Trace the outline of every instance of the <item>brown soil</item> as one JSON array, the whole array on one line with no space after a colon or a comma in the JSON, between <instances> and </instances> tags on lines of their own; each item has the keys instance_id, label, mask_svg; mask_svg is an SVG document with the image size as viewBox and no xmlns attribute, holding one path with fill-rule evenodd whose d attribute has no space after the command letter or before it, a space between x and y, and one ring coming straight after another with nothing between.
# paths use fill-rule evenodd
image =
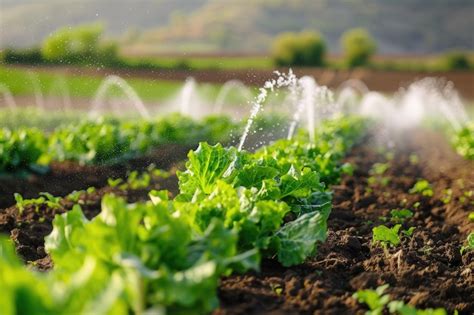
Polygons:
<instances>
[{"instance_id":1,"label":"brown soil","mask_svg":"<svg viewBox=\"0 0 474 315\"><path fill-rule=\"evenodd\" d=\"M75 203L65 198L60 201L61 207L54 209L49 207L44 204L37 208L34 206L28 206L20 213L17 207L13 206L0 213L0 233L9 234L15 244L17 252L23 260L35 266L40 270L46 270L52 267L52 262L49 256L46 255L44 247L44 237L51 233L52 229L52 222L55 215L63 213L72 209ZM100 212L102 199L105 194L114 194L122 197L130 203L149 199L148 194L151 189L167 189L173 194L177 193L178 189L176 176L165 179L153 180L148 188L144 189L130 190L122 190L118 188L106 187L90 192L82 192L79 203L86 217L90 219L94 217Z\"/></svg>"},{"instance_id":2,"label":"brown soil","mask_svg":"<svg viewBox=\"0 0 474 315\"><path fill-rule=\"evenodd\" d=\"M359 289L374 288L383 284L390 284L388 291L393 299L399 299L421 308L434 307L444 307L451 313L456 309L462 314L474 314L474 251L461 256L459 251L469 231L474 230L474 225L467 220L468 213L473 210L474 198L465 196L463 192L474 191L474 163L466 161L456 155L443 139L438 135L417 132L395 140L394 156L386 175L391 179L386 186L377 183L368 193L369 171L374 163L387 161L384 155L373 150L374 146L367 144L354 148L347 160L355 164L357 168L354 176L344 178L339 186L334 187L334 206L329 221L329 238L320 248L318 255L301 266L286 269L273 261L265 261L260 273L232 276L222 279L219 292L221 308L213 314L363 314L365 309L350 296ZM414 216L406 221L404 227L416 227L413 236L403 238L401 246L389 250L388 257L380 247L371 245L373 226L386 223L380 217L389 215L390 209L406 207L414 211ZM434 196L430 198L407 193L419 177L427 179L434 186ZM440 201L446 188L453 189L452 199L447 205ZM408 158L414 152L419 158L418 164L412 164ZM416 210L413 205L417 202L421 204Z\"/></svg>"},{"instance_id":3,"label":"brown soil","mask_svg":"<svg viewBox=\"0 0 474 315\"><path fill-rule=\"evenodd\" d=\"M104 187L107 183L108 178L123 178L131 170L143 170L153 163L157 168L168 169L174 162L184 160L191 147L176 145L164 145L143 157L135 158L128 161L116 164L103 166L82 166L76 163L69 162L61 163L53 163L49 172L43 175L39 175L31 174L23 178L16 176L0 177L0 209L8 207L15 203L13 193L19 193L26 198L36 198L40 192L48 192L56 196L63 196L75 190L82 190L91 187Z\"/></svg>"}]
</instances>

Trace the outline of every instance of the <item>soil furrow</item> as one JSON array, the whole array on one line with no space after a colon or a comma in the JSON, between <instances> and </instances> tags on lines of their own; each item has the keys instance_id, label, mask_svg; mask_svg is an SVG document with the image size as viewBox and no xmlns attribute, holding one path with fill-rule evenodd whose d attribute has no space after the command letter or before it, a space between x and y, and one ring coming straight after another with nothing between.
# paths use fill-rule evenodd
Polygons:
<instances>
[{"instance_id":1,"label":"soil furrow","mask_svg":"<svg viewBox=\"0 0 474 315\"><path fill-rule=\"evenodd\" d=\"M232 276L221 280L220 291L221 308L214 314L343 314L364 313L365 309L350 296L359 289L374 288L383 284L390 284L388 292L393 299L399 299L421 308L444 307L451 313L456 309L461 314L474 314L474 282L472 273L474 268L474 252L461 255L459 251L469 231L474 230L474 225L467 220L468 213L473 210L473 198L468 191L474 191L474 164L456 155L441 136L428 132L402 134L395 138L394 148L380 153L374 143L367 142L353 149L346 159L357 167L354 175L343 178L341 184L334 187L333 210L329 220L328 239L320 248L316 257L299 267L284 268L271 261L265 262L260 273ZM391 209L409 208L415 215L404 223L404 228L415 227L413 236L402 238L402 244L386 253L379 247L372 244L372 227L382 224L391 225L387 222ZM419 177L428 180L433 188L434 195L429 197L408 193ZM386 163L390 166L383 175L375 176L371 173L374 163ZM451 189L449 202L443 202L447 189Z\"/></svg>"}]
</instances>

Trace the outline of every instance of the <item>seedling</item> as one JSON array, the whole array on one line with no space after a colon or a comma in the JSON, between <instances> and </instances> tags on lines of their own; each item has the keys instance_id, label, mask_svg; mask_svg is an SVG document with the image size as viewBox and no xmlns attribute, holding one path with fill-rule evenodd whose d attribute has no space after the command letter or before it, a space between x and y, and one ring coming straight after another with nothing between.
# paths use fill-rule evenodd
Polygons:
<instances>
[{"instance_id":1,"label":"seedling","mask_svg":"<svg viewBox=\"0 0 474 315\"><path fill-rule=\"evenodd\" d=\"M373 238L372 242L380 244L384 250L385 254L388 256L387 247L395 247L399 245L401 241L400 237L400 233L406 236L410 237L415 229L415 227L411 227L406 230L401 230L402 224L397 224L391 228L384 225L380 225L373 228Z\"/></svg>"},{"instance_id":2,"label":"seedling","mask_svg":"<svg viewBox=\"0 0 474 315\"><path fill-rule=\"evenodd\" d=\"M115 188L122 184L123 183L123 179L119 178L115 179L109 178L108 181L108 185L113 188Z\"/></svg>"},{"instance_id":3,"label":"seedling","mask_svg":"<svg viewBox=\"0 0 474 315\"><path fill-rule=\"evenodd\" d=\"M382 247L386 250L388 246L397 247L400 243L399 231L401 227L401 224L396 224L394 227L390 228L384 225L380 225L378 226L373 228L373 242L381 244Z\"/></svg>"},{"instance_id":4,"label":"seedling","mask_svg":"<svg viewBox=\"0 0 474 315\"><path fill-rule=\"evenodd\" d=\"M79 203L80 199L80 198L84 193L84 191L73 191L73 192L66 196L66 199L74 203Z\"/></svg>"},{"instance_id":5,"label":"seedling","mask_svg":"<svg viewBox=\"0 0 474 315\"><path fill-rule=\"evenodd\" d=\"M283 289L279 284L275 284L271 283L270 286L271 290L274 292L279 296L282 294L283 290Z\"/></svg>"},{"instance_id":6,"label":"seedling","mask_svg":"<svg viewBox=\"0 0 474 315\"><path fill-rule=\"evenodd\" d=\"M375 163L372 167L370 171L368 172L372 175L383 175L388 169L390 165L388 164L390 163Z\"/></svg>"},{"instance_id":7,"label":"seedling","mask_svg":"<svg viewBox=\"0 0 474 315\"><path fill-rule=\"evenodd\" d=\"M460 249L461 254L463 254L468 251L474 250L474 232L471 232L468 236L466 242L467 244L461 247L461 251Z\"/></svg>"},{"instance_id":8,"label":"seedling","mask_svg":"<svg viewBox=\"0 0 474 315\"><path fill-rule=\"evenodd\" d=\"M417 309L414 307L406 304L402 301L396 300L391 301L389 294L384 294L389 285L385 284L374 289L359 290L351 296L360 303L363 303L367 305L369 309L365 314L368 315L379 315L383 314L387 306L390 314L411 315L447 315L446 310L442 308L432 309ZM457 315L457 312L453 313Z\"/></svg>"},{"instance_id":9,"label":"seedling","mask_svg":"<svg viewBox=\"0 0 474 315\"><path fill-rule=\"evenodd\" d=\"M368 184L371 186L376 185L374 184L379 183L383 186L387 186L390 182L390 177L382 175L387 171L390 166L389 163L375 163L370 170L369 173L371 175L368 179Z\"/></svg>"},{"instance_id":10,"label":"seedling","mask_svg":"<svg viewBox=\"0 0 474 315\"><path fill-rule=\"evenodd\" d=\"M424 179L419 179L415 184L409 191L411 194L415 194L418 193L426 197L432 197L433 195L433 190L431 185L428 181Z\"/></svg>"},{"instance_id":11,"label":"seedling","mask_svg":"<svg viewBox=\"0 0 474 315\"><path fill-rule=\"evenodd\" d=\"M470 221L474 221L474 212L471 212L468 217L468 218Z\"/></svg>"},{"instance_id":12,"label":"seedling","mask_svg":"<svg viewBox=\"0 0 474 315\"><path fill-rule=\"evenodd\" d=\"M34 206L36 212L38 212L40 205L45 204L50 208L57 209L61 207L60 201L61 197L55 197L48 193L42 192L38 198L32 199L24 199L22 195L17 193L13 194L16 201L16 205L21 215L27 206Z\"/></svg>"},{"instance_id":13,"label":"seedling","mask_svg":"<svg viewBox=\"0 0 474 315\"><path fill-rule=\"evenodd\" d=\"M142 189L146 188L150 186L151 178L150 174L146 173L144 173L140 175L137 171L132 171L134 172L131 172L128 178L126 183L128 188L136 190L138 189Z\"/></svg>"},{"instance_id":14,"label":"seedling","mask_svg":"<svg viewBox=\"0 0 474 315\"><path fill-rule=\"evenodd\" d=\"M369 307L369 311L364 314L369 315L381 315L385 307L390 301L390 297L388 294L384 294L385 290L390 286L388 284L377 287L375 290L370 289L364 290L359 290L351 296L360 303L365 303Z\"/></svg>"},{"instance_id":15,"label":"seedling","mask_svg":"<svg viewBox=\"0 0 474 315\"><path fill-rule=\"evenodd\" d=\"M442 196L441 200L444 204L448 204L452 199L452 195L453 193L452 189L444 189L443 192L443 198Z\"/></svg>"},{"instance_id":16,"label":"seedling","mask_svg":"<svg viewBox=\"0 0 474 315\"><path fill-rule=\"evenodd\" d=\"M410 227L410 228L406 230L402 230L401 233L408 237L411 237L415 229L415 227Z\"/></svg>"},{"instance_id":17,"label":"seedling","mask_svg":"<svg viewBox=\"0 0 474 315\"><path fill-rule=\"evenodd\" d=\"M410 154L409 159L409 160L412 165L417 165L419 163L419 159L418 155L414 154Z\"/></svg>"},{"instance_id":18,"label":"seedling","mask_svg":"<svg viewBox=\"0 0 474 315\"><path fill-rule=\"evenodd\" d=\"M94 187L91 187L87 188L86 192L89 194L95 193L96 192L96 188Z\"/></svg>"},{"instance_id":19,"label":"seedling","mask_svg":"<svg viewBox=\"0 0 474 315\"><path fill-rule=\"evenodd\" d=\"M391 221L397 223L402 223L407 219L412 217L413 216L413 212L408 209L404 209L398 210L399 209L394 209L392 210L391 211Z\"/></svg>"}]
</instances>

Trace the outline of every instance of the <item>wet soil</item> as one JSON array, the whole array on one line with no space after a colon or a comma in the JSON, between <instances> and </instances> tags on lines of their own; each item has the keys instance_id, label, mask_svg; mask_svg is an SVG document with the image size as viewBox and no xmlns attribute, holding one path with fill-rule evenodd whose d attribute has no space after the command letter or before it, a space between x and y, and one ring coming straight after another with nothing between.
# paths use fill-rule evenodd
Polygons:
<instances>
[{"instance_id":1,"label":"wet soil","mask_svg":"<svg viewBox=\"0 0 474 315\"><path fill-rule=\"evenodd\" d=\"M452 314L456 308L460 314L474 314L474 251L460 255L460 249L470 231L474 231L474 223L469 223L468 213L474 209L474 163L464 160L453 152L441 135L416 131L395 138L394 148L383 153L375 149L377 145L368 142L353 149L347 159L357 167L354 175L345 177L339 185L334 187L333 210L328 222L329 228L328 239L320 248L316 257L297 267L285 268L274 261L264 261L261 272L242 275L234 275L221 280L219 292L221 306L214 315L235 314L362 314L367 310L350 296L359 289L374 288L383 284L391 285L387 291L393 299L402 300L419 308L444 307ZM412 237L402 237L402 244L385 252L381 247L371 244L373 227L382 224L393 226L389 221L390 210L408 208L414 212L414 216L403 223L403 228L415 227ZM434 195L429 197L408 193L419 178L424 178L432 184ZM369 186L370 171L374 163L388 163L389 168L382 176L376 176L376 182ZM446 203L447 189L451 189L451 200Z\"/></svg>"},{"instance_id":2,"label":"wet soil","mask_svg":"<svg viewBox=\"0 0 474 315\"><path fill-rule=\"evenodd\" d=\"M59 203L60 205L53 208L43 204L38 206L28 205L21 211L15 206L10 207L0 212L0 233L9 234L11 238L15 243L17 254L27 263L34 266L39 270L46 270L52 268L52 262L49 256L45 253L44 244L44 237L51 233L52 229L52 221L56 215L71 210L75 204L79 204L86 217L90 219L98 215L101 209L101 201L104 195L111 194L122 197L128 202L133 203L133 202L149 200L148 194L150 190L155 189L159 190L164 189L169 190L172 196L178 193L177 177L173 175L167 178L152 179L148 187L139 189L122 189L118 187L114 187L106 186L102 188L91 191L82 191L78 201L74 201L67 197L62 198Z\"/></svg>"},{"instance_id":3,"label":"wet soil","mask_svg":"<svg viewBox=\"0 0 474 315\"><path fill-rule=\"evenodd\" d=\"M48 192L55 196L63 196L75 190L82 190L91 187L104 187L107 183L108 178L123 178L130 170L144 170L152 163L158 168L165 169L169 168L178 161L184 160L191 147L178 145L162 145L149 154L116 164L98 166L82 165L72 162L53 163L46 174L28 174L24 176L13 175L13 176L0 176L0 210L15 204L14 193L19 193L25 198L36 198L40 192Z\"/></svg>"}]
</instances>

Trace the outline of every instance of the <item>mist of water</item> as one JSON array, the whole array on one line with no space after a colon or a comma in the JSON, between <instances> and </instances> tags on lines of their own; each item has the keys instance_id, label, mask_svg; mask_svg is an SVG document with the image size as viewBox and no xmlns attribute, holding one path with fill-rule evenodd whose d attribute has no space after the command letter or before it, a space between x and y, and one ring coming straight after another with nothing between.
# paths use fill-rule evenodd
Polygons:
<instances>
[{"instance_id":1,"label":"mist of water","mask_svg":"<svg viewBox=\"0 0 474 315\"><path fill-rule=\"evenodd\" d=\"M43 92L41 88L40 82L37 74L31 71L28 71L28 76L32 84L34 92L36 107L40 109L44 109L45 107L45 102Z\"/></svg>"},{"instance_id":2,"label":"mist of water","mask_svg":"<svg viewBox=\"0 0 474 315\"><path fill-rule=\"evenodd\" d=\"M242 150L253 123L258 114L262 108L264 103L267 98L269 92L273 92L275 89L279 89L283 87L292 87L296 85L296 77L290 68L288 74L282 73L276 71L277 78L266 81L262 88L259 89L259 93L252 102L252 108L243 133L240 140L238 147L238 151Z\"/></svg>"},{"instance_id":3,"label":"mist of water","mask_svg":"<svg viewBox=\"0 0 474 315\"><path fill-rule=\"evenodd\" d=\"M223 107L224 104L230 94L230 92L234 91L238 92L240 96L241 96L248 101L252 99L253 95L249 88L239 80L230 80L225 83L221 88L215 100L213 108L213 112L218 114L222 113Z\"/></svg>"},{"instance_id":4,"label":"mist of water","mask_svg":"<svg viewBox=\"0 0 474 315\"><path fill-rule=\"evenodd\" d=\"M191 101L193 100L193 96L196 95L196 82L194 78L190 77L188 78L187 78L183 87L177 97L178 103L180 107L180 113L184 115L192 116L191 109Z\"/></svg>"},{"instance_id":5,"label":"mist of water","mask_svg":"<svg viewBox=\"0 0 474 315\"><path fill-rule=\"evenodd\" d=\"M0 94L2 94L6 104L8 108L12 109L16 109L17 107L17 105L13 96L9 88L6 86L0 83Z\"/></svg>"},{"instance_id":6,"label":"mist of water","mask_svg":"<svg viewBox=\"0 0 474 315\"><path fill-rule=\"evenodd\" d=\"M114 75L110 75L105 78L98 89L92 102L92 107L88 114L91 116L96 116L103 108L106 104L106 99L107 93L112 87L116 87L120 89L128 99L136 110L142 116L140 117L147 119L151 117L148 110L141 99L136 92L125 80L118 76Z\"/></svg>"}]
</instances>

